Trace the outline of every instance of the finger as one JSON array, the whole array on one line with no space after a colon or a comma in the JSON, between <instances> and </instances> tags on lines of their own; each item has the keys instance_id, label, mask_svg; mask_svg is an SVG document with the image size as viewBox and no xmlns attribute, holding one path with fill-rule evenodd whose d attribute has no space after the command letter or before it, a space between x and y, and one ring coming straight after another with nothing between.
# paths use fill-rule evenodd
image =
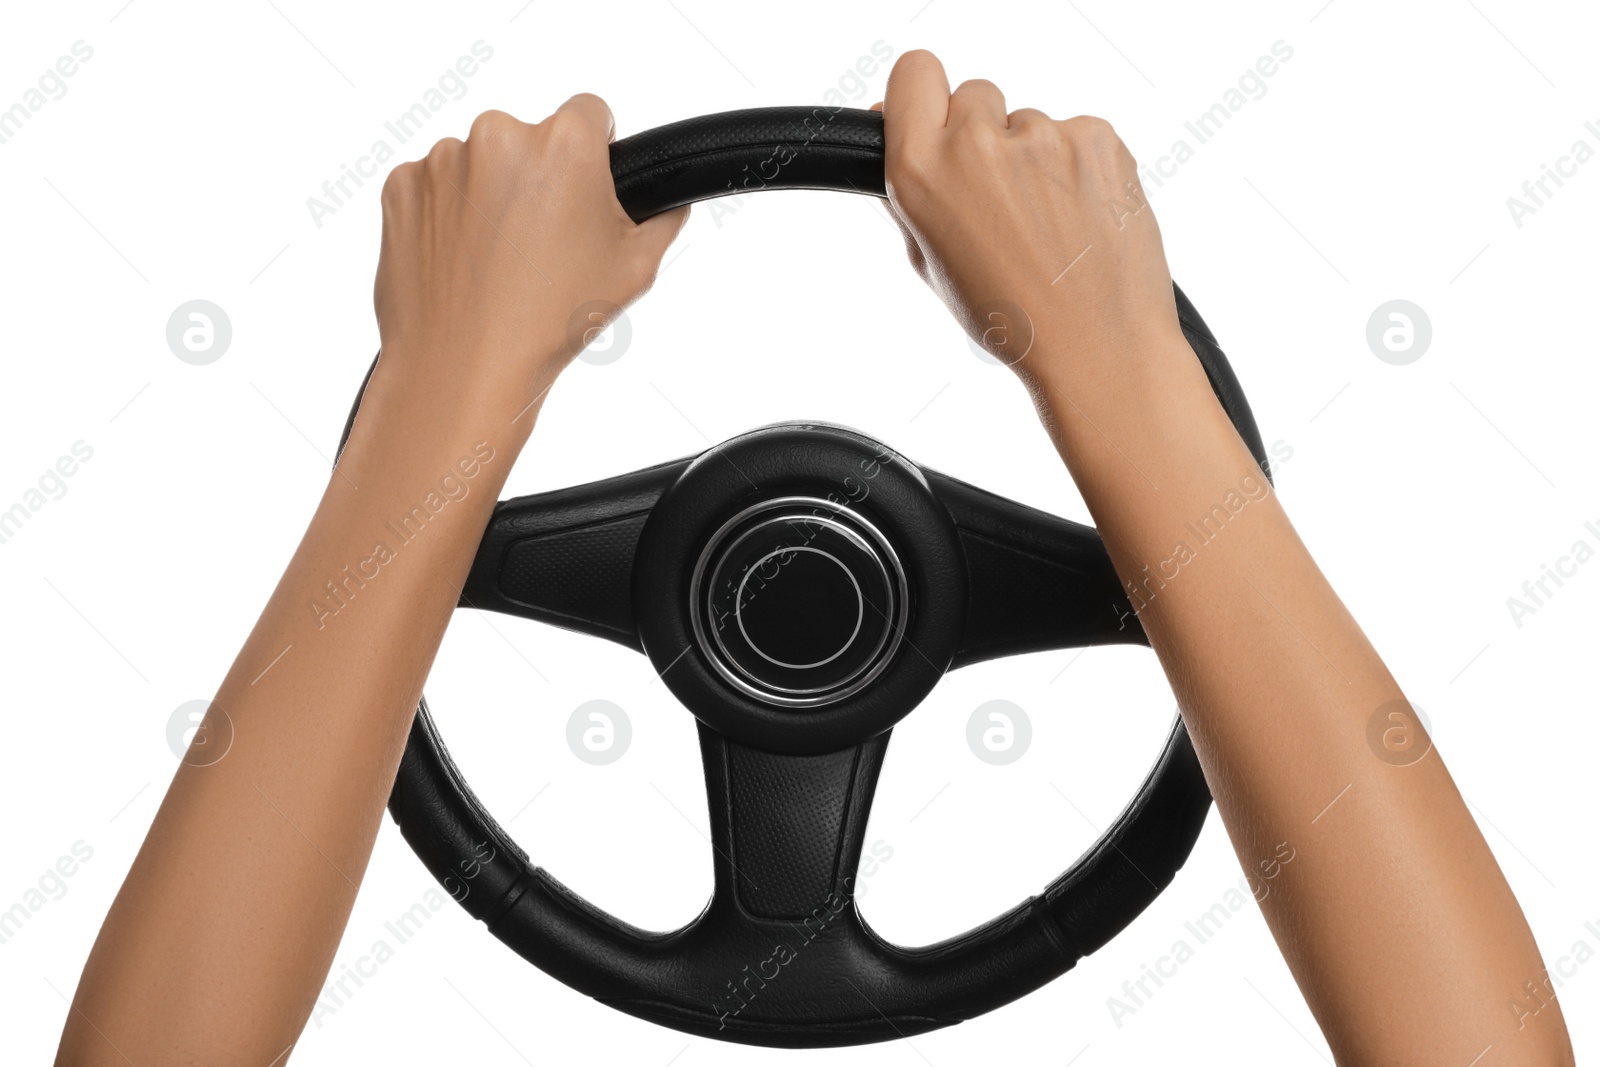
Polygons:
<instances>
[{"instance_id":1,"label":"finger","mask_svg":"<svg viewBox=\"0 0 1600 1067\"><path fill-rule=\"evenodd\" d=\"M944 69L937 57L925 50L914 50L903 55L896 63L888 79L883 110L888 148L891 153L897 153L906 141L945 126L949 108L949 85Z\"/></svg>"},{"instance_id":2,"label":"finger","mask_svg":"<svg viewBox=\"0 0 1600 1067\"><path fill-rule=\"evenodd\" d=\"M424 172L431 180L430 184L441 179L457 190L444 195L454 198L466 181L467 155L465 143L453 136L437 141L421 162Z\"/></svg>"},{"instance_id":3,"label":"finger","mask_svg":"<svg viewBox=\"0 0 1600 1067\"><path fill-rule=\"evenodd\" d=\"M885 103L880 100L872 105L868 110L881 112Z\"/></svg>"},{"instance_id":4,"label":"finger","mask_svg":"<svg viewBox=\"0 0 1600 1067\"><path fill-rule=\"evenodd\" d=\"M890 198L884 198L878 201L889 220L898 230L904 242L907 255L915 272L920 276L924 275L926 257L914 233L904 217Z\"/></svg>"},{"instance_id":5,"label":"finger","mask_svg":"<svg viewBox=\"0 0 1600 1067\"><path fill-rule=\"evenodd\" d=\"M964 122L976 121L1005 128L1008 124L1004 97L1000 89L992 82L985 79L972 79L962 83L950 97L947 125L954 126Z\"/></svg>"},{"instance_id":6,"label":"finger","mask_svg":"<svg viewBox=\"0 0 1600 1067\"><path fill-rule=\"evenodd\" d=\"M582 120L591 126L609 143L614 137L614 118L610 108L600 96L589 93L579 93L570 98L557 109L555 115L566 113Z\"/></svg>"},{"instance_id":7,"label":"finger","mask_svg":"<svg viewBox=\"0 0 1600 1067\"><path fill-rule=\"evenodd\" d=\"M908 261L913 270L917 275L925 280L927 279L927 263L926 256L914 235L908 230L903 230L903 238Z\"/></svg>"},{"instance_id":8,"label":"finger","mask_svg":"<svg viewBox=\"0 0 1600 1067\"><path fill-rule=\"evenodd\" d=\"M899 229L902 237L908 261L914 272L920 277L927 280L927 257L918 239L910 227L890 203L889 212Z\"/></svg>"},{"instance_id":9,"label":"finger","mask_svg":"<svg viewBox=\"0 0 1600 1067\"><path fill-rule=\"evenodd\" d=\"M465 157L465 143L456 137L447 137L437 141L424 158L424 162L429 169L438 169L453 175L458 171Z\"/></svg>"}]
</instances>

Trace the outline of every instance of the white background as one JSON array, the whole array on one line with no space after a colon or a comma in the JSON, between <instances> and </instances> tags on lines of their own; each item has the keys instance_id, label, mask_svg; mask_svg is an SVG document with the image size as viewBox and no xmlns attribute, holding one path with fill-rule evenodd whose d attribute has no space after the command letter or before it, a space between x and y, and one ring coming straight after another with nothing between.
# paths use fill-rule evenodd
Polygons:
<instances>
[{"instance_id":1,"label":"white background","mask_svg":"<svg viewBox=\"0 0 1600 1067\"><path fill-rule=\"evenodd\" d=\"M1420 707L1554 968L1581 942L1600 952L1593 831L1597 739L1594 658L1600 562L1586 565L1518 628L1505 603L1600 522L1593 470L1597 348L1591 321L1600 161L1590 162L1518 227L1505 202L1600 124L1592 8L1487 0L1072 4L638 2L341 5L100 0L11 7L0 42L0 108L12 105L80 39L94 54L0 151L4 378L0 510L17 502L80 439L94 454L0 551L7 733L0 910L22 901L76 841L93 852L0 948L5 1060L38 1063L51 1056L79 969L177 763L165 734L175 707L210 696L271 590L319 495L342 421L377 341L369 297L380 225L376 179L317 227L305 206L480 39L494 55L397 158L412 158L490 106L537 118L580 89L606 97L624 134L692 115L748 106L816 102L842 83L861 108L880 98L885 69L863 89L846 75L874 46L936 49L954 79L991 77L1017 106L1108 116L1144 164L1187 139L1196 154L1151 194L1174 271L1222 341L1270 443L1293 451L1277 471L1283 501L1327 574ZM812 417L852 424L932 467L1083 522L1088 515L1011 374L983 363L904 263L901 242L877 203L835 194L750 197L731 214L698 207L656 289L632 311L633 345L612 365L575 364L557 386L508 488L514 495L627 472L777 419ZM1015 658L954 673L896 732L867 836L894 851L862 884L865 917L889 939L926 944L981 922L1046 884L1115 816L1154 755L1173 702L1147 649ZM461 613L427 688L448 741L488 805L543 866L625 920L662 929L692 918L710 890L710 849L692 723L637 654L530 623ZM825 1054L847 1064L1232 1062L1245 1053L1290 1066L1330 1057L1254 906L1198 947L1183 925L1225 898L1240 872L1215 815L1178 880L1127 932L1051 986L980 1019L912 1041ZM450 904L301 1040L295 1063L411 1062L704 1064L821 1062L824 1053L783 1054L694 1039L606 1010L530 967ZM334 969L355 964L433 884L387 819ZM633 721L633 746L609 767L580 763L564 743L570 711L596 697L618 702ZM966 748L966 718L988 699L1013 700L1031 716L1034 743L1018 763L994 768ZM1368 315L1394 297L1415 301L1433 321L1432 347L1407 367L1380 362L1364 340ZM227 310L233 345L208 367L179 362L165 344L167 316L195 297ZM1566 963L1560 991L1579 1056L1600 1054L1600 962ZM1280 40L1294 53L1208 144L1184 130ZM1132 1014L1115 1021L1107 1001L1184 938L1196 955ZM1460 1034L1461 1065L1483 1044Z\"/></svg>"}]
</instances>

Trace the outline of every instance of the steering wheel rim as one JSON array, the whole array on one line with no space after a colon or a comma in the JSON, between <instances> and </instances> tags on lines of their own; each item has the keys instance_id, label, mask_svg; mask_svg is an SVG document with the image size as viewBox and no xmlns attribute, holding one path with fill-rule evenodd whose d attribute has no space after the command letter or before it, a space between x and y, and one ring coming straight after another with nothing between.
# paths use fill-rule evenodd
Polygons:
<instances>
[{"instance_id":1,"label":"steering wheel rim","mask_svg":"<svg viewBox=\"0 0 1600 1067\"><path fill-rule=\"evenodd\" d=\"M1045 890L970 932L913 950L887 943L868 928L854 905L852 884L876 782L892 728L948 670L999 656L1078 644L1147 643L1096 532L925 469L848 428L808 422L762 428L690 457L585 486L500 502L486 532L459 605L522 615L615 641L649 654L668 686L698 717L714 849L714 893L699 917L674 932L645 931L606 914L536 866L482 805L448 754L424 699L419 705L388 807L405 838L450 896L519 954L559 980L621 1011L701 1036L775 1047L834 1047L914 1036L997 1008L1054 980L1130 924L1186 862L1212 801L1181 717L1131 802L1091 848ZM725 683L696 639L693 588L685 602L679 578L691 550L703 563L705 533L751 499L738 481L790 487L801 473L853 464L876 464L872 517L905 552L916 551L912 615L887 676L816 711L769 706ZM621 139L610 147L618 200L636 222L685 203L759 190L801 188L884 195L882 115L843 107L754 108L690 119ZM1180 323L1217 397L1269 482L1266 451L1236 376L1192 302L1174 285ZM1058 594L1007 603L980 579L1085 599L1089 607L1064 611ZM1091 608L1118 616L1115 633L1092 629ZM340 440L341 452L361 405L359 393ZM776 824L788 851L763 844ZM796 811L832 830L813 834Z\"/></svg>"}]
</instances>

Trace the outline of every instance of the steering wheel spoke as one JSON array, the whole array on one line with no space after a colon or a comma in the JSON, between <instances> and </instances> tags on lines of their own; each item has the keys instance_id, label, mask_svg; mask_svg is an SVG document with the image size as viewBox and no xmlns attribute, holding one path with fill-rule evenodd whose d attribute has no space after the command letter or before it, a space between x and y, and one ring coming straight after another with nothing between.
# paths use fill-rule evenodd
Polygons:
<instances>
[{"instance_id":1,"label":"steering wheel spoke","mask_svg":"<svg viewBox=\"0 0 1600 1067\"><path fill-rule=\"evenodd\" d=\"M612 640L642 652L632 605L632 566L641 531L656 501L681 473L689 460L679 460L588 484L503 501L496 505L475 560L461 591L460 606L513 615Z\"/></svg>"},{"instance_id":2,"label":"steering wheel spoke","mask_svg":"<svg viewBox=\"0 0 1600 1067\"><path fill-rule=\"evenodd\" d=\"M1019 653L1110 644L1148 644L1147 639L1097 530L1005 499L954 478L930 471L929 482L954 519L966 561L969 580L968 615L951 668Z\"/></svg>"},{"instance_id":3,"label":"steering wheel spoke","mask_svg":"<svg viewBox=\"0 0 1600 1067\"><path fill-rule=\"evenodd\" d=\"M733 741L701 723L700 740L715 857L715 912L726 907L729 920L793 929L794 924L834 925L853 899L854 877L878 776L889 735L888 731L850 748L820 755L794 755L764 751Z\"/></svg>"}]
</instances>

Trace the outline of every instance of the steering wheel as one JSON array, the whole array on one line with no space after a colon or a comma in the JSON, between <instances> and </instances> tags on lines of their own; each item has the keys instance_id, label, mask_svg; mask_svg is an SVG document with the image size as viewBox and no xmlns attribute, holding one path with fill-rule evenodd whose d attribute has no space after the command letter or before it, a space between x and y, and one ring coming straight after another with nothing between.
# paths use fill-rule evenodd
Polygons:
<instances>
[{"instance_id":1,"label":"steering wheel","mask_svg":"<svg viewBox=\"0 0 1600 1067\"><path fill-rule=\"evenodd\" d=\"M1005 655L1095 645L1148 643L1097 532L921 467L881 443L839 425L805 422L762 427L691 456L595 483L498 502L464 587L459 605L534 619L642 650L674 696L697 716L714 855L714 894L689 925L665 934L632 927L589 903L534 864L485 809L449 757L424 700L419 706L388 806L404 837L448 893L516 952L562 982L618 1010L696 1035L766 1046L826 1048L912 1036L988 1012L1052 981L1119 933L1167 886L1192 850L1212 800L1181 718L1132 801L1089 850L1043 891L976 929L932 946L904 949L878 938L856 910L852 891L876 783L893 726L917 706L947 670ZM873 111L785 106L738 111L681 121L614 142L610 158L618 199L635 221L695 200L758 190L807 188L885 196L883 118ZM1174 287L1181 325L1227 415L1269 479L1264 446L1234 374L1193 305Z\"/></svg>"}]
</instances>

